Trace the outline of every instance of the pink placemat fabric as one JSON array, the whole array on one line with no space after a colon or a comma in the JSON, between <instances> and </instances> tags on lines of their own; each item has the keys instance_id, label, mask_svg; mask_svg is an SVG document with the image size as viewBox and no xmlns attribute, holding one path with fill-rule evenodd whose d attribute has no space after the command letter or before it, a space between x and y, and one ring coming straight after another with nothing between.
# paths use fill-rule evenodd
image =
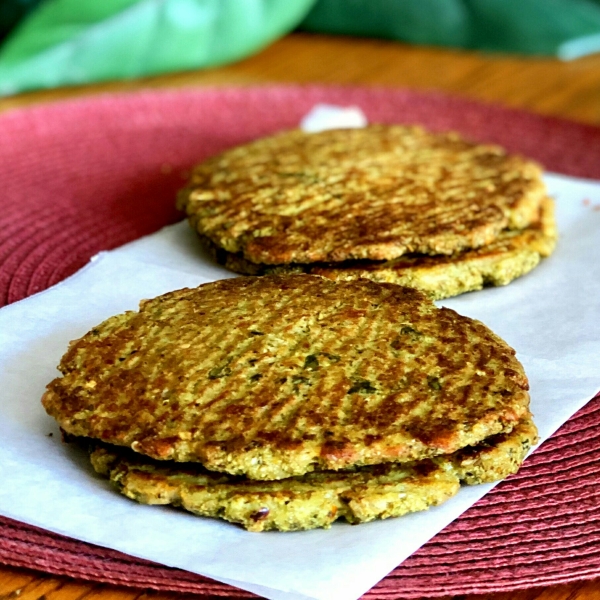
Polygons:
<instances>
[{"instance_id":1,"label":"pink placemat fabric","mask_svg":"<svg viewBox=\"0 0 600 600\"><path fill-rule=\"evenodd\" d=\"M86 264L94 254L123 244L182 218L174 208L174 198L194 163L225 148L294 125L318 102L361 107L371 122L419 123L436 130L456 129L473 139L494 142L540 161L548 170L600 180L600 128L440 95L388 89L314 86L168 91L101 96L8 112L0 117L0 307L54 285ZM519 473L505 481L402 564L364 596L371 600L507 591L600 577L600 396L596 397L529 458ZM194 593L204 598L250 598L254 595L200 576L137 559L0 517L0 563L89 580L143 588Z\"/></svg>"}]
</instances>

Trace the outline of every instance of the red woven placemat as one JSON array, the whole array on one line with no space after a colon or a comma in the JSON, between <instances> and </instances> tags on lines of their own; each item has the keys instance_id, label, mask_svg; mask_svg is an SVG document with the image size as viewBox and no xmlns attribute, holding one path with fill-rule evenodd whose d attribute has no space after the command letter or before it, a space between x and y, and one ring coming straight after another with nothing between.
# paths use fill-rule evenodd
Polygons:
<instances>
[{"instance_id":1,"label":"red woven placemat","mask_svg":"<svg viewBox=\"0 0 600 600\"><path fill-rule=\"evenodd\" d=\"M386 89L300 87L270 87L266 88L141 93L105 96L10 112L0 117L0 305L13 302L55 284L84 265L94 253L120 245L182 218L173 207L175 194L193 163L224 148L293 125L317 102L360 106L371 121L421 123L433 129L456 129L475 139L496 142L541 161L550 171L600 179L600 128L444 96ZM600 576L600 396L596 398L570 420L528 460L519 473L505 481L390 574L364 597L372 600L513 590ZM203 597L249 598L253 595L184 571L171 569L44 531L0 517L0 562L96 581L139 587L196 593Z\"/></svg>"}]
</instances>

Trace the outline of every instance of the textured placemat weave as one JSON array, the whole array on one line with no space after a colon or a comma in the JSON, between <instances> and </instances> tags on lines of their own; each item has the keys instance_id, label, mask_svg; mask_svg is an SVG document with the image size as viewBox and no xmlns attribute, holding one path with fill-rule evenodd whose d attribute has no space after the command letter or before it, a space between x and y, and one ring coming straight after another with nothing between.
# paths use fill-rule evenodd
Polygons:
<instances>
[{"instance_id":1,"label":"textured placemat weave","mask_svg":"<svg viewBox=\"0 0 600 600\"><path fill-rule=\"evenodd\" d=\"M317 102L361 106L371 121L421 123L433 129L456 129L474 139L492 141L541 161L548 170L600 180L600 128L449 97L386 89L271 87L267 88L145 93L99 97L10 112L0 117L0 305L10 303L44 289L78 270L97 252L118 246L182 218L173 207L174 196L193 163L222 149L281 128L292 127ZM518 474L505 481L401 565L364 597L372 600L513 590L600 576L600 397L595 398L531 456ZM253 595L193 574L168 568L53 534L0 517L0 562L79 578L131 586L197 593L203 597L249 598Z\"/></svg>"}]
</instances>

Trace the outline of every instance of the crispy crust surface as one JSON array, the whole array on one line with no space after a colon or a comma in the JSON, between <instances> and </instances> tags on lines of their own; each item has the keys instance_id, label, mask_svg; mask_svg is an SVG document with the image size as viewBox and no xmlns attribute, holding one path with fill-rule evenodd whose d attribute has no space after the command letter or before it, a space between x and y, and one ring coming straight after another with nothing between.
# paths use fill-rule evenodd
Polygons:
<instances>
[{"instance_id":1,"label":"crispy crust surface","mask_svg":"<svg viewBox=\"0 0 600 600\"><path fill-rule=\"evenodd\" d=\"M460 482L473 484L496 481L516 472L522 463L527 452L537 440L537 431L530 417L526 417L509 433L489 438L479 445L462 450L452 455L419 462L362 467L352 471L315 472L294 478L263 482L210 472L198 465L159 462L114 446L96 446L91 453L91 460L96 471L110 479L124 496L145 504L172 504L202 516L222 518L241 525L251 531L279 530L288 531L330 526L335 520L342 519L354 523L398 516L427 509L445 501L458 491Z\"/></svg>"},{"instance_id":2,"label":"crispy crust surface","mask_svg":"<svg viewBox=\"0 0 600 600\"><path fill-rule=\"evenodd\" d=\"M418 290L366 281L336 282L308 275L230 279L169 293L141 304L140 311L114 316L71 344L59 367L63 375L50 383L42 403L67 433L125 446L157 459L201 462L209 469L261 479L280 479L312 471L417 459L450 453L512 428L528 410L528 382L514 351L483 324L445 308L439 309Z\"/></svg>"},{"instance_id":3,"label":"crispy crust surface","mask_svg":"<svg viewBox=\"0 0 600 600\"><path fill-rule=\"evenodd\" d=\"M243 274L256 275L294 273L308 273L336 280L348 281L363 278L378 282L392 283L416 288L424 292L431 298L437 300L458 295L466 292L479 290L488 285L497 286L505 285L535 268L542 258L549 256L555 248L557 236L553 201L546 197L540 205L540 220L523 230L505 230L492 242L484 247L464 251L447 256L409 255L387 261L347 261L342 263L304 264L281 265L277 266L251 263L238 254L229 253L219 248L205 237L201 239L215 260L230 270Z\"/></svg>"},{"instance_id":4,"label":"crispy crust surface","mask_svg":"<svg viewBox=\"0 0 600 600\"><path fill-rule=\"evenodd\" d=\"M210 159L196 167L187 188L181 192L177 206L186 211L193 227L219 247L259 264L338 262L350 259L389 260L409 253L432 254L450 254L490 243L505 229L523 229L536 220L539 204L546 194L539 166L518 156L509 155L498 146L471 144L454 133L434 134L417 127L390 125L374 125L363 129L332 130L314 134L288 131L235 148Z\"/></svg>"}]
</instances>

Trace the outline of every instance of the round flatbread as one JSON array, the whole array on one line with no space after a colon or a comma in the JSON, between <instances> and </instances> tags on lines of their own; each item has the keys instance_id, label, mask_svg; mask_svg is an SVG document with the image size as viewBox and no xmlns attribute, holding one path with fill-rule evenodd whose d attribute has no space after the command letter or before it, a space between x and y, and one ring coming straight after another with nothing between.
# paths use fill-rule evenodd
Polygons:
<instances>
[{"instance_id":1,"label":"round flatbread","mask_svg":"<svg viewBox=\"0 0 600 600\"><path fill-rule=\"evenodd\" d=\"M336 282L308 275L229 279L173 292L142 303L140 309L112 317L72 344L59 365L63 375L50 383L42 403L66 432L128 447L154 458L201 462L209 469L261 479L279 479L312 471L417 459L450 453L513 427L529 409L528 381L513 349L481 323L435 305L418 290L368 281Z\"/></svg>"},{"instance_id":2,"label":"round flatbread","mask_svg":"<svg viewBox=\"0 0 600 600\"><path fill-rule=\"evenodd\" d=\"M450 254L490 243L505 229L523 229L537 219L539 204L546 195L539 166L518 156L509 155L498 146L473 144L452 133L434 134L417 127L390 125L375 125L362 129L331 130L311 135L294 129L238 147L210 159L195 168L189 186L180 194L178 206L187 212L192 226L202 235L227 252L238 253L250 262L262 264L337 262L353 259L388 260L410 253L431 254Z\"/></svg>"}]
</instances>

